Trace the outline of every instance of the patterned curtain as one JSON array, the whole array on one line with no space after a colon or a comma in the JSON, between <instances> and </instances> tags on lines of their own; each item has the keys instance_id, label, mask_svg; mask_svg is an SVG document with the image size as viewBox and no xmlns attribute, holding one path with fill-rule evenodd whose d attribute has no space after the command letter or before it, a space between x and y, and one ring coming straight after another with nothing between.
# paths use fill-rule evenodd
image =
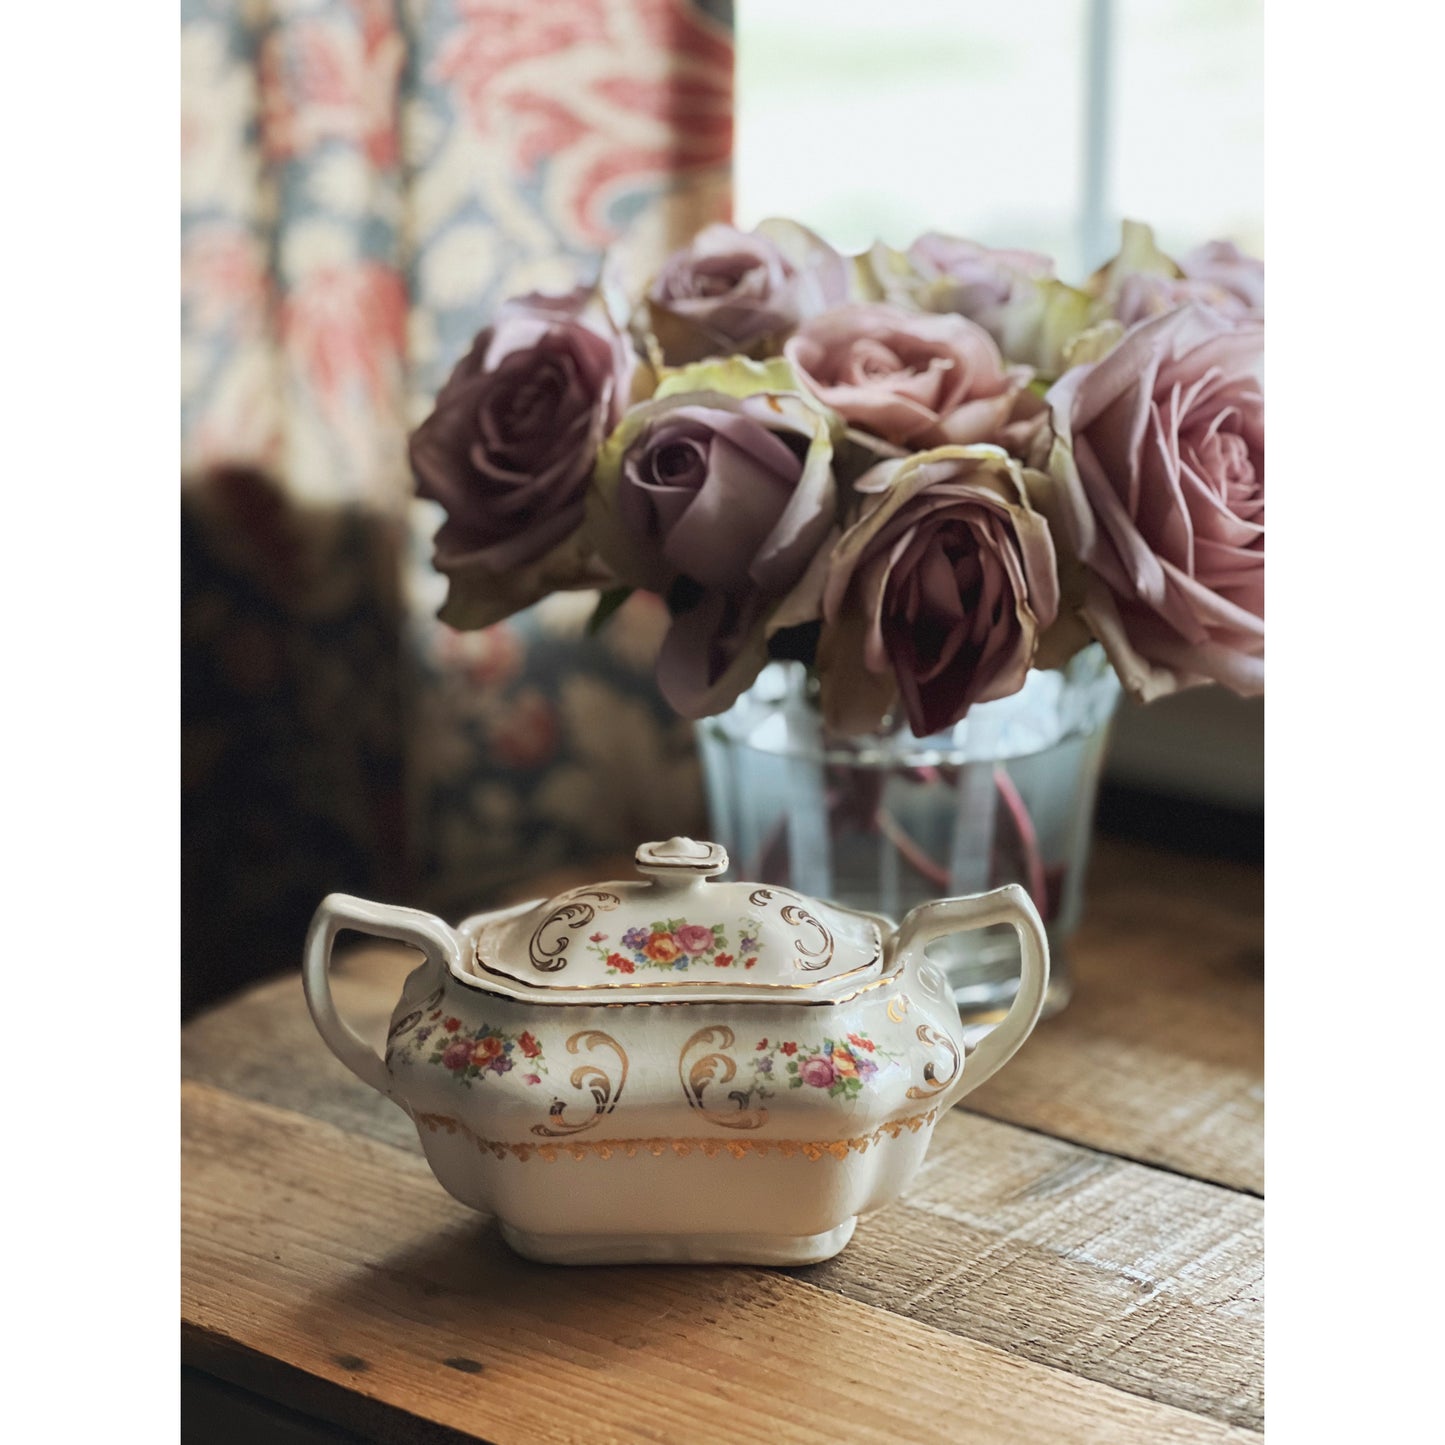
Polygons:
<instances>
[{"instance_id":1,"label":"patterned curtain","mask_svg":"<svg viewBox=\"0 0 1445 1445\"><path fill-rule=\"evenodd\" d=\"M648 680L657 619L639 602L603 642L582 639L582 601L568 598L481 635L455 636L433 621L438 586L424 563L435 518L411 499L404 438L497 299L524 289L564 287L594 270L600 250L622 237L639 265L728 211L732 89L731 0L182 0L183 795L186 1003L290 961L318 896L337 886L465 908L484 904L489 886L697 818L697 787L689 737L657 702Z\"/></svg>"}]
</instances>

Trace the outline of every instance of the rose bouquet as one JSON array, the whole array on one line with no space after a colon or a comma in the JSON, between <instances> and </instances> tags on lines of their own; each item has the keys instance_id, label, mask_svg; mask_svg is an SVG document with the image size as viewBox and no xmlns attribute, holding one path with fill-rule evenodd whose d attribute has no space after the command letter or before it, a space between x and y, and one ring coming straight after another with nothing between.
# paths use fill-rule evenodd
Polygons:
<instances>
[{"instance_id":1,"label":"rose bouquet","mask_svg":"<svg viewBox=\"0 0 1445 1445\"><path fill-rule=\"evenodd\" d=\"M598 625L637 587L660 595L671 618L657 661L660 690L681 715L698 718L728 709L772 657L801 660L814 674L826 724L844 732L868 732L904 716L920 738L957 723L973 705L1018 692L1032 667L1056 667L1096 639L1129 692L1140 700L1211 680L1248 695L1262 691L1264 562L1263 265L1218 241L1175 262L1158 250L1147 227L1126 223L1120 254L1078 288L1058 279L1048 258L937 235L847 258L801 227L777 220L748 233L714 224L669 259L639 294L628 294L605 263L598 283L561 297L531 295L506 303L455 369L410 444L419 493L445 508L434 561L450 582L442 619L459 628L482 628L558 589L599 588Z\"/></svg>"}]
</instances>

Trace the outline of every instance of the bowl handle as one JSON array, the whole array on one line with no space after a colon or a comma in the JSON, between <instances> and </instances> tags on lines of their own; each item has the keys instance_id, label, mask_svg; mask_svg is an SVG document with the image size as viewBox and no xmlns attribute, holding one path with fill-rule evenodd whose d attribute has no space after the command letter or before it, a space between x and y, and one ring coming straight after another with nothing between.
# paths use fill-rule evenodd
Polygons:
<instances>
[{"instance_id":1,"label":"bowl handle","mask_svg":"<svg viewBox=\"0 0 1445 1445\"><path fill-rule=\"evenodd\" d=\"M1003 923L1011 924L1019 937L1022 965L1019 989L1005 1018L988 1032L970 1053L960 1074L958 1090L947 1100L949 1108L995 1073L1017 1052L1032 1031L1043 1007L1049 974L1048 941L1041 918L1027 892L1015 883L984 894L928 903L913 909L900 925L897 946L898 957L904 958L936 939L957 932Z\"/></svg>"},{"instance_id":2,"label":"bowl handle","mask_svg":"<svg viewBox=\"0 0 1445 1445\"><path fill-rule=\"evenodd\" d=\"M339 893L326 896L314 915L306 940L302 979L309 1010L321 1036L339 1060L367 1084L391 1098L391 1075L382 1057L342 1019L336 1009L329 982L329 964L336 935L345 928L412 945L438 965L460 968L462 954L459 936L443 920L421 910L377 903Z\"/></svg>"}]
</instances>

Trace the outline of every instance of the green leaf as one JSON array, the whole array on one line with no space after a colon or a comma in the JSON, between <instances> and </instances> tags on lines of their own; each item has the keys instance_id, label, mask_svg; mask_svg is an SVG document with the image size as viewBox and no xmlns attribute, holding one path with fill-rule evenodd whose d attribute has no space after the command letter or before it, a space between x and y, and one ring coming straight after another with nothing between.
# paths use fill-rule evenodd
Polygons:
<instances>
[{"instance_id":1,"label":"green leaf","mask_svg":"<svg viewBox=\"0 0 1445 1445\"><path fill-rule=\"evenodd\" d=\"M712 391L739 398L762 392L803 392L792 364L780 356L760 362L734 355L728 358L707 360L664 371L654 396L659 399L683 393Z\"/></svg>"},{"instance_id":2,"label":"green leaf","mask_svg":"<svg viewBox=\"0 0 1445 1445\"><path fill-rule=\"evenodd\" d=\"M595 636L608 621L630 597L635 589L629 586L621 585L602 591L586 626L586 633L589 637Z\"/></svg>"}]
</instances>

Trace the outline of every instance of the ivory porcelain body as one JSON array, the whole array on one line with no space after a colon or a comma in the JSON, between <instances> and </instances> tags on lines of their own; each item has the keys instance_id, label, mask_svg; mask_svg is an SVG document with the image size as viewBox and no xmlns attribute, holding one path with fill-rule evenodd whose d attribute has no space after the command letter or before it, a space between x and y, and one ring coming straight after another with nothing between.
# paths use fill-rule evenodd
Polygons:
<instances>
[{"instance_id":1,"label":"ivory porcelain body","mask_svg":"<svg viewBox=\"0 0 1445 1445\"><path fill-rule=\"evenodd\" d=\"M1048 977L1045 934L1026 893L1015 887L920 907L895 932L886 920L797 897L784 889L709 881L727 865L717 846L678 838L637 850L644 881L600 884L449 927L431 915L333 894L320 906L308 940L304 977L311 1014L341 1060L411 1115L437 1179L460 1201L497 1217L507 1242L525 1256L552 1262L694 1261L799 1264L827 1258L846 1245L858 1217L902 1193L920 1164L938 1116L1012 1056L1036 1022ZM941 973L924 957L926 943L947 933L1006 921L1019 930L1024 963L1020 992L1008 1016L965 1060L962 1026ZM337 1017L326 978L332 942L343 927L412 943L427 956L406 981L381 1059Z\"/></svg>"}]
</instances>

